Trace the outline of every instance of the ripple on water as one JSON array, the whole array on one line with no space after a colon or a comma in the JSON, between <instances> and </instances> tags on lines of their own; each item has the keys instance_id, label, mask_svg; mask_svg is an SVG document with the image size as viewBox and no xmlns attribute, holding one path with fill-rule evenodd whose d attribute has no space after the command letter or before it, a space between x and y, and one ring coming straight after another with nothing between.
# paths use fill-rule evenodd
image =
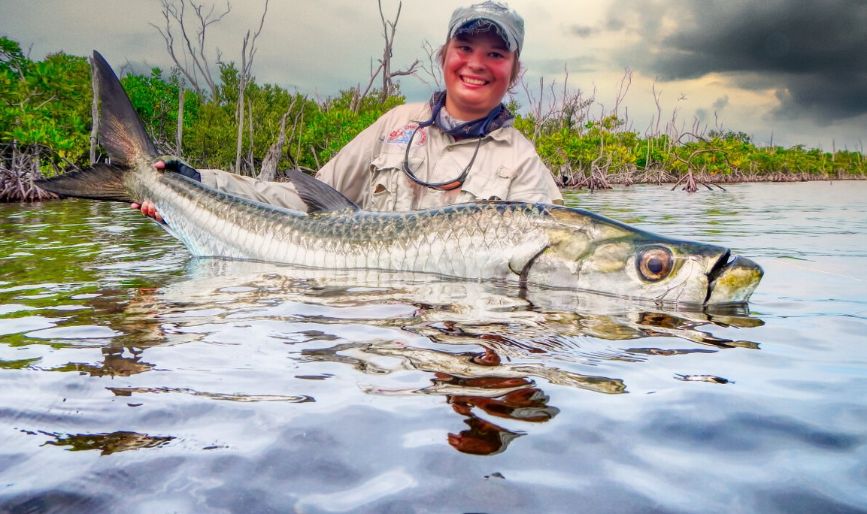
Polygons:
<instances>
[{"instance_id":1,"label":"ripple on water","mask_svg":"<svg viewBox=\"0 0 867 514\"><path fill-rule=\"evenodd\" d=\"M159 511L572 512L578 503L585 511L859 511L867 504L865 488L867 363L864 266L867 262L867 182L837 187L823 185L734 185L724 192L689 194L645 187L567 196L570 202L665 234L727 245L759 262L767 273L748 312L688 312L494 283L468 283L382 273L326 273L258 263L192 259L158 227L123 206L80 201L0 208L0 428L0 510L44 512Z\"/></svg>"}]
</instances>

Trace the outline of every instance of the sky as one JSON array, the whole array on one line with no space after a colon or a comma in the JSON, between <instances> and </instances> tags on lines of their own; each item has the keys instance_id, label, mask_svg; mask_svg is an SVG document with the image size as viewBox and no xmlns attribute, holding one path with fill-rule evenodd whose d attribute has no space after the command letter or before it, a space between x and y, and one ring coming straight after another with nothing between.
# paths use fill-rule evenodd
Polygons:
<instances>
[{"instance_id":1,"label":"sky","mask_svg":"<svg viewBox=\"0 0 867 514\"><path fill-rule=\"evenodd\" d=\"M513 0L508 3L525 18L526 34L521 59L524 70L523 83L513 88L514 97L525 110L543 101L543 111L565 91L592 101L588 114L594 118L615 112L627 121L628 127L642 134L664 130L669 123L683 131L730 130L747 133L759 145L775 144L864 151L867 128L867 0L725 0ZM372 66L383 51L382 25L375 0L270 0L252 71L258 83L273 83L320 99L335 95L342 89L367 83ZM153 25L163 25L160 0L0 0L0 34L18 41L33 60L58 51L87 56L95 48L118 70L125 65L135 70L171 66L164 41ZM392 60L392 68L404 68L417 59L428 64L425 41L436 48L444 42L451 11L474 0L404 0L398 21ZM230 0L232 10L205 34L210 59L240 62L243 33L257 26L266 0ZM425 101L434 87L430 77L422 72L420 78L406 77L399 81L408 101ZM393 19L400 3L396 0L380 0L386 19ZM226 1L194 0L225 11Z\"/></svg>"}]
</instances>

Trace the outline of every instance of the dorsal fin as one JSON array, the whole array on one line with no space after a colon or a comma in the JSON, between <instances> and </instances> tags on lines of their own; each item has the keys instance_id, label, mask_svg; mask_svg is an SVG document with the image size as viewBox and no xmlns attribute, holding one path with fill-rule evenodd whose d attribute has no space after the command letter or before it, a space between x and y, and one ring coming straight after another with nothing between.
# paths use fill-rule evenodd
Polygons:
<instances>
[{"instance_id":1,"label":"dorsal fin","mask_svg":"<svg viewBox=\"0 0 867 514\"><path fill-rule=\"evenodd\" d=\"M361 210L358 206L341 193L327 184L299 170L287 170L285 174L289 181L293 184L300 197L306 205L308 213L344 210Z\"/></svg>"},{"instance_id":2,"label":"dorsal fin","mask_svg":"<svg viewBox=\"0 0 867 514\"><path fill-rule=\"evenodd\" d=\"M93 51L92 70L96 78L95 85L100 104L99 133L100 144L107 150L114 164L128 166L144 160L151 161L156 156L157 152L138 115L133 108L117 77L107 62L99 52Z\"/></svg>"}]
</instances>

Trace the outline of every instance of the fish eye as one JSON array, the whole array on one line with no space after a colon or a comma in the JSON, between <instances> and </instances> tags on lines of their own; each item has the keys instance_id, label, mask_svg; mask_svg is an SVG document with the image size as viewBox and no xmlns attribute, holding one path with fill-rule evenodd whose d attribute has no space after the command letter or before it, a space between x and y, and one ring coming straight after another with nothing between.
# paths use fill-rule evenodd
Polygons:
<instances>
[{"instance_id":1,"label":"fish eye","mask_svg":"<svg viewBox=\"0 0 867 514\"><path fill-rule=\"evenodd\" d=\"M674 260L672 254L668 249L661 247L653 247L642 250L639 254L636 263L637 268L640 276L647 281L654 282L664 279L669 275L672 269Z\"/></svg>"}]
</instances>

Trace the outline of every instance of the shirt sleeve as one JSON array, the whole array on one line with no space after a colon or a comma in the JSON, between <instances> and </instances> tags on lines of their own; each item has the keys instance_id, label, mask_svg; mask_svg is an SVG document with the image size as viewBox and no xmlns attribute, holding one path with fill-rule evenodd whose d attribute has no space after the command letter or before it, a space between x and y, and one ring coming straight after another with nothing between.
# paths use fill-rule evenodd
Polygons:
<instances>
[{"instance_id":1,"label":"shirt sleeve","mask_svg":"<svg viewBox=\"0 0 867 514\"><path fill-rule=\"evenodd\" d=\"M236 195L251 200L257 201L295 210L306 211L306 206L297 193L293 185L287 182L279 182L263 181L250 177L243 176L215 169L200 169L202 183L219 191Z\"/></svg>"},{"instance_id":2,"label":"shirt sleeve","mask_svg":"<svg viewBox=\"0 0 867 514\"><path fill-rule=\"evenodd\" d=\"M514 143L517 150L515 175L511 183L508 200L530 202L562 204L563 198L559 188L554 180L553 175L536 152L533 144L521 136Z\"/></svg>"}]
</instances>

